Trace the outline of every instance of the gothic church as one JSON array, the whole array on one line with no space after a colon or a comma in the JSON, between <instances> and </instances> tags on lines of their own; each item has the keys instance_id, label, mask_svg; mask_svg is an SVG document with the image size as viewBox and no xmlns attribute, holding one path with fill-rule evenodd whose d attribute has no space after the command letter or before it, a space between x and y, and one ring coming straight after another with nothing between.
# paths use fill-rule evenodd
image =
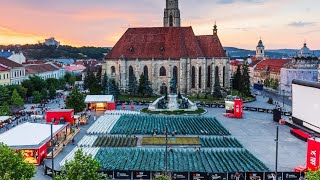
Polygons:
<instances>
[{"instance_id":1,"label":"gothic church","mask_svg":"<svg viewBox=\"0 0 320 180\"><path fill-rule=\"evenodd\" d=\"M160 94L161 87L168 87L172 78L176 79L178 91L182 94L194 95L196 94L213 93L215 78L219 78L221 87L226 89L229 88L229 63L230 59L227 56L217 35L218 30L216 25L214 25L213 34L196 36L193 31L192 27L180 27L181 20L178 0L166 0L166 7L164 11L163 27L152 27L130 28L126 31L113 48L105 57L103 65L103 73L106 72L109 78L114 78L122 91L126 91L128 87L129 77L135 75L138 81L142 73L148 77L155 94Z\"/></svg>"}]
</instances>

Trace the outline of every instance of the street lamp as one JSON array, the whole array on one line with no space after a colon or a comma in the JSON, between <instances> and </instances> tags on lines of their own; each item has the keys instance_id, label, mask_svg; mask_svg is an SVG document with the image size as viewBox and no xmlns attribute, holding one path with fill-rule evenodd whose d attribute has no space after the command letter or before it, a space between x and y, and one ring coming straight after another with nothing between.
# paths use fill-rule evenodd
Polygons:
<instances>
[{"instance_id":1,"label":"street lamp","mask_svg":"<svg viewBox=\"0 0 320 180\"><path fill-rule=\"evenodd\" d=\"M277 180L277 175L278 171L277 173L278 169L278 144L279 138L278 140L279 136L278 137L279 133L279 126L277 126L276 129L276 140L275 138L276 146L276 153L275 168L275 174L276 180Z\"/></svg>"},{"instance_id":2,"label":"street lamp","mask_svg":"<svg viewBox=\"0 0 320 180\"><path fill-rule=\"evenodd\" d=\"M285 108L284 105L284 96L285 90L284 89L282 90L283 94L283 110Z\"/></svg>"},{"instance_id":3,"label":"street lamp","mask_svg":"<svg viewBox=\"0 0 320 180\"><path fill-rule=\"evenodd\" d=\"M51 125L51 151L52 149L51 154L51 158L52 162L51 160L52 166L52 178L54 179L55 174L54 171L54 147L53 132L53 127L55 120L56 119L52 118Z\"/></svg>"},{"instance_id":4,"label":"street lamp","mask_svg":"<svg viewBox=\"0 0 320 180\"><path fill-rule=\"evenodd\" d=\"M166 124L166 138L165 136L166 143L165 158L165 175L168 175L167 167L167 163L168 149L168 124Z\"/></svg>"}]
</instances>

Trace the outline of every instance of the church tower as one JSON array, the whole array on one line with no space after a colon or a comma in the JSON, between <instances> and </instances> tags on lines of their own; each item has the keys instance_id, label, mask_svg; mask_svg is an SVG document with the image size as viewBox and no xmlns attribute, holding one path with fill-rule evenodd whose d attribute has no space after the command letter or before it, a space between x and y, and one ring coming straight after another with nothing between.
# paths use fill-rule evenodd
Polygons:
<instances>
[{"instance_id":1,"label":"church tower","mask_svg":"<svg viewBox=\"0 0 320 180\"><path fill-rule=\"evenodd\" d=\"M178 0L166 0L166 7L164 11L164 27L180 27L181 20L180 17L180 13Z\"/></svg>"},{"instance_id":2,"label":"church tower","mask_svg":"<svg viewBox=\"0 0 320 180\"><path fill-rule=\"evenodd\" d=\"M264 49L265 49L262 41L261 38L260 39L256 48L256 57L259 58L264 58L265 54Z\"/></svg>"}]
</instances>

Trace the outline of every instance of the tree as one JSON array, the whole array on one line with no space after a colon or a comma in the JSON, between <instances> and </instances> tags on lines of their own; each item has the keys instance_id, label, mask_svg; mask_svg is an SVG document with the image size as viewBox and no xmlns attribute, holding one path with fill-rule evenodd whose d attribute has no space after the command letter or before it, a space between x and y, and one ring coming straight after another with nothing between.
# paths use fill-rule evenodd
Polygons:
<instances>
[{"instance_id":1,"label":"tree","mask_svg":"<svg viewBox=\"0 0 320 180\"><path fill-rule=\"evenodd\" d=\"M0 85L0 105L6 102L9 102L10 98L10 93L8 88L4 86Z\"/></svg>"},{"instance_id":2,"label":"tree","mask_svg":"<svg viewBox=\"0 0 320 180\"><path fill-rule=\"evenodd\" d=\"M46 100L48 97L48 93L47 89L43 88L42 90L41 88L41 98L42 100Z\"/></svg>"},{"instance_id":3,"label":"tree","mask_svg":"<svg viewBox=\"0 0 320 180\"><path fill-rule=\"evenodd\" d=\"M106 73L106 71L103 76L101 85L102 89L102 93L105 95L109 94L108 93L108 77Z\"/></svg>"},{"instance_id":4,"label":"tree","mask_svg":"<svg viewBox=\"0 0 320 180\"><path fill-rule=\"evenodd\" d=\"M102 168L97 160L93 159L91 155L87 155L80 149L75 152L74 159L70 161L67 161L65 164L62 168L61 175L56 177L56 179L60 180L79 180L84 179L97 180L101 179L100 174L99 176L98 171Z\"/></svg>"},{"instance_id":5,"label":"tree","mask_svg":"<svg viewBox=\"0 0 320 180\"><path fill-rule=\"evenodd\" d=\"M170 177L169 176L161 175L156 177L155 176L154 180L170 180Z\"/></svg>"},{"instance_id":6,"label":"tree","mask_svg":"<svg viewBox=\"0 0 320 180\"><path fill-rule=\"evenodd\" d=\"M70 78L71 78L71 74L70 73L66 73L64 77L65 81L68 82L69 82Z\"/></svg>"},{"instance_id":7,"label":"tree","mask_svg":"<svg viewBox=\"0 0 320 180\"><path fill-rule=\"evenodd\" d=\"M61 89L61 90L65 89L66 81L64 78L60 78L58 81L58 85L57 89Z\"/></svg>"},{"instance_id":8,"label":"tree","mask_svg":"<svg viewBox=\"0 0 320 180\"><path fill-rule=\"evenodd\" d=\"M66 107L69 108L74 109L75 112L82 112L86 106L85 102L85 98L83 94L79 92L77 88L74 88L71 93L67 96L66 101Z\"/></svg>"},{"instance_id":9,"label":"tree","mask_svg":"<svg viewBox=\"0 0 320 180\"><path fill-rule=\"evenodd\" d=\"M17 153L4 144L0 143L0 160L1 164L0 169L0 179L8 179L17 180L24 179L22 180L30 179L34 176L35 170L35 169L34 165L26 163L22 154L21 153Z\"/></svg>"},{"instance_id":10,"label":"tree","mask_svg":"<svg viewBox=\"0 0 320 180\"><path fill-rule=\"evenodd\" d=\"M23 99L21 97L18 93L16 89L14 89L12 93L11 100L12 105L15 106L20 107L24 105Z\"/></svg>"},{"instance_id":11,"label":"tree","mask_svg":"<svg viewBox=\"0 0 320 180\"><path fill-rule=\"evenodd\" d=\"M59 87L59 80L55 78L50 78L46 79L46 82L49 88L52 86L56 89L60 88Z\"/></svg>"},{"instance_id":12,"label":"tree","mask_svg":"<svg viewBox=\"0 0 320 180\"><path fill-rule=\"evenodd\" d=\"M32 98L33 103L41 103L42 98L42 94L38 91L34 91L32 94L33 98L33 100Z\"/></svg>"},{"instance_id":13,"label":"tree","mask_svg":"<svg viewBox=\"0 0 320 180\"><path fill-rule=\"evenodd\" d=\"M138 87L139 89L138 84L138 83L135 75L133 75L129 78L128 89L128 93L131 95L137 95L138 93Z\"/></svg>"},{"instance_id":14,"label":"tree","mask_svg":"<svg viewBox=\"0 0 320 180\"><path fill-rule=\"evenodd\" d=\"M309 180L319 180L320 178L320 168L316 171L310 171L306 172L306 176L308 179Z\"/></svg>"},{"instance_id":15,"label":"tree","mask_svg":"<svg viewBox=\"0 0 320 180\"><path fill-rule=\"evenodd\" d=\"M149 82L148 77L143 74L140 75L139 84L138 91L143 97L147 96L151 96L153 93L153 91L151 87L151 83Z\"/></svg>"},{"instance_id":16,"label":"tree","mask_svg":"<svg viewBox=\"0 0 320 180\"><path fill-rule=\"evenodd\" d=\"M233 89L239 90L241 78L241 69L239 65L238 64L237 70L233 77L233 85L232 83Z\"/></svg>"},{"instance_id":17,"label":"tree","mask_svg":"<svg viewBox=\"0 0 320 180\"><path fill-rule=\"evenodd\" d=\"M266 87L270 87L271 80L268 78L267 77L264 81L264 86Z\"/></svg>"},{"instance_id":18,"label":"tree","mask_svg":"<svg viewBox=\"0 0 320 180\"><path fill-rule=\"evenodd\" d=\"M250 78L248 66L246 63L243 65L242 74L240 81L241 86L239 86L239 90L241 94L245 96L249 96L251 95L250 86Z\"/></svg>"},{"instance_id":19,"label":"tree","mask_svg":"<svg viewBox=\"0 0 320 180\"><path fill-rule=\"evenodd\" d=\"M6 102L4 102L0 107L0 116L10 116L12 114L8 103Z\"/></svg>"},{"instance_id":20,"label":"tree","mask_svg":"<svg viewBox=\"0 0 320 180\"><path fill-rule=\"evenodd\" d=\"M68 84L69 82L69 85L74 86L74 85L76 81L76 77L77 76L73 75L69 78Z\"/></svg>"},{"instance_id":21,"label":"tree","mask_svg":"<svg viewBox=\"0 0 320 180\"><path fill-rule=\"evenodd\" d=\"M56 90L54 86L55 85L50 85L49 88L49 97L50 99L54 99L54 98L56 95Z\"/></svg>"},{"instance_id":22,"label":"tree","mask_svg":"<svg viewBox=\"0 0 320 180\"><path fill-rule=\"evenodd\" d=\"M22 83L22 85L27 91L26 96L30 97L30 95L31 97L34 91L35 91L34 88L32 81L30 79L26 79L28 80L24 80Z\"/></svg>"},{"instance_id":23,"label":"tree","mask_svg":"<svg viewBox=\"0 0 320 180\"><path fill-rule=\"evenodd\" d=\"M47 87L47 82L38 76L31 76L33 77L29 77L29 78L31 81L34 88L34 91L39 91L40 93L42 89L47 89L48 85Z\"/></svg>"},{"instance_id":24,"label":"tree","mask_svg":"<svg viewBox=\"0 0 320 180\"><path fill-rule=\"evenodd\" d=\"M108 84L109 90L109 95L112 95L117 98L120 94L120 91L118 86L114 79L110 79L112 80L109 80L109 86Z\"/></svg>"},{"instance_id":25,"label":"tree","mask_svg":"<svg viewBox=\"0 0 320 180\"><path fill-rule=\"evenodd\" d=\"M15 88L22 99L25 99L27 94L27 89L25 88L21 85L8 85L6 86L9 90L11 95L13 91Z\"/></svg>"},{"instance_id":26,"label":"tree","mask_svg":"<svg viewBox=\"0 0 320 180\"><path fill-rule=\"evenodd\" d=\"M216 77L215 79L214 90L212 95L214 96L212 97L218 98L222 98L223 97L221 91L221 87L219 77Z\"/></svg>"}]
</instances>

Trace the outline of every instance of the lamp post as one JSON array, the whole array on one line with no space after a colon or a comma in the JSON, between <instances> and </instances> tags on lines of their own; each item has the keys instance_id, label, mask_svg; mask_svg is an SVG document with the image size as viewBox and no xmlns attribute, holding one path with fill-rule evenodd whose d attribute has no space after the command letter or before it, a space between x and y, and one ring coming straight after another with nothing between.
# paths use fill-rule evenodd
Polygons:
<instances>
[{"instance_id":1,"label":"lamp post","mask_svg":"<svg viewBox=\"0 0 320 180\"><path fill-rule=\"evenodd\" d=\"M284 108L284 96L285 90L284 89L282 90L283 94L282 92L283 96L283 110Z\"/></svg>"},{"instance_id":2,"label":"lamp post","mask_svg":"<svg viewBox=\"0 0 320 180\"><path fill-rule=\"evenodd\" d=\"M53 132L53 127L55 119L53 118L52 117L51 126L51 151L52 149L51 154L51 158L52 162L51 160L52 166L52 178L54 179L55 174L54 171L54 147Z\"/></svg>"},{"instance_id":3,"label":"lamp post","mask_svg":"<svg viewBox=\"0 0 320 180\"><path fill-rule=\"evenodd\" d=\"M166 124L166 138L165 136L166 143L165 158L165 175L168 175L167 167L167 163L168 149L168 124Z\"/></svg>"},{"instance_id":4,"label":"lamp post","mask_svg":"<svg viewBox=\"0 0 320 180\"><path fill-rule=\"evenodd\" d=\"M276 140L275 138L276 144L276 153L275 168L275 174L276 180L277 180L277 176L278 166L278 144L279 138L278 140L279 136L278 138L279 132L279 126L277 126L276 129Z\"/></svg>"}]
</instances>

